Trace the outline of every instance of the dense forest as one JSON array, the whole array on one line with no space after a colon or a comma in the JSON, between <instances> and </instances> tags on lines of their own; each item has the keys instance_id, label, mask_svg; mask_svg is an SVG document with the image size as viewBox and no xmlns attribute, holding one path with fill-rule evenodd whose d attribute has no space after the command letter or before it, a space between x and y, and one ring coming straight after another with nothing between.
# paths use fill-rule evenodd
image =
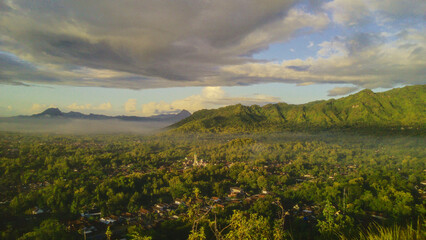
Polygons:
<instances>
[{"instance_id":1,"label":"dense forest","mask_svg":"<svg viewBox=\"0 0 426 240\"><path fill-rule=\"evenodd\" d=\"M425 233L426 194L424 136L398 135L357 134L327 131L312 133L283 132L264 134L199 134L144 136L136 135L72 135L0 133L0 239L237 239L370 239L387 236L391 239L424 239Z\"/></svg>"},{"instance_id":2,"label":"dense forest","mask_svg":"<svg viewBox=\"0 0 426 240\"><path fill-rule=\"evenodd\" d=\"M197 111L191 116L171 126L174 132L226 132L230 133L243 132L289 131L338 129L351 131L355 129L358 133L361 129L367 132L376 131L389 132L387 131L400 132L425 133L426 105L426 84L393 89L385 92L375 93L368 89L362 91L344 98L311 102L306 104L294 105L283 103L269 104L262 107L255 105L250 106L236 105L215 109Z\"/></svg>"}]
</instances>

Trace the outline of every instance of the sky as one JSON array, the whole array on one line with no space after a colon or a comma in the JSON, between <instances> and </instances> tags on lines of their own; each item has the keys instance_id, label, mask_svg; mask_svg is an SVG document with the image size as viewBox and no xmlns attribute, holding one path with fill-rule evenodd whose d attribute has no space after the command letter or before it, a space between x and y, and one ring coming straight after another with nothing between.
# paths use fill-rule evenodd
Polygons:
<instances>
[{"instance_id":1,"label":"sky","mask_svg":"<svg viewBox=\"0 0 426 240\"><path fill-rule=\"evenodd\" d=\"M232 104L259 105L280 102L299 104L322 99L338 98L367 88L380 91L402 86L426 83L426 1L414 0L256 0L122 0L0 0L0 116L26 115L40 112L49 107L57 107L66 112L73 111L111 115L126 115L145 116L178 112L184 109L192 112L205 108L216 108Z\"/></svg>"}]
</instances>

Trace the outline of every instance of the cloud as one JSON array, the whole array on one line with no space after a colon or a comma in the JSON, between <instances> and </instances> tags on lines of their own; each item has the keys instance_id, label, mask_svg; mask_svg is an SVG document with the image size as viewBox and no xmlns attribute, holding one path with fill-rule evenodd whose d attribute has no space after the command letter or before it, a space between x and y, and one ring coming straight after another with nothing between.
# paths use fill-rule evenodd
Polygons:
<instances>
[{"instance_id":1,"label":"cloud","mask_svg":"<svg viewBox=\"0 0 426 240\"><path fill-rule=\"evenodd\" d=\"M128 101L124 104L125 112L127 113L131 113L136 112L137 106L136 108L137 100L135 99L128 99Z\"/></svg>"},{"instance_id":2,"label":"cloud","mask_svg":"<svg viewBox=\"0 0 426 240\"><path fill-rule=\"evenodd\" d=\"M314 43L311 41L310 41L308 46L306 47L309 48L310 48L314 46Z\"/></svg>"},{"instance_id":3,"label":"cloud","mask_svg":"<svg viewBox=\"0 0 426 240\"><path fill-rule=\"evenodd\" d=\"M40 70L30 62L22 60L15 55L10 53L1 51L0 47L0 83L6 84L17 85L21 85L28 86L28 84L22 82L30 82L51 83L60 81L56 78L55 74Z\"/></svg>"},{"instance_id":4,"label":"cloud","mask_svg":"<svg viewBox=\"0 0 426 240\"><path fill-rule=\"evenodd\" d=\"M358 34L348 37L341 37L321 43L316 57L311 57L304 60L300 59L287 60L280 62L249 63L224 67L224 71L235 78L246 79L253 81L260 78L264 81L274 81L300 84L307 83L342 83L351 84L365 88L390 87L400 84L424 84L424 77L426 73L426 38L423 30L408 29L387 37L383 33L373 34ZM305 71L299 71L305 68L309 66Z\"/></svg>"},{"instance_id":5,"label":"cloud","mask_svg":"<svg viewBox=\"0 0 426 240\"><path fill-rule=\"evenodd\" d=\"M426 2L415 0L408 0L404 1L398 0L389 0L385 1L381 0L334 0L324 4L324 9L331 11L333 16L333 21L340 24L352 26L360 24L365 24L375 20L380 23L396 21L399 22L409 19L418 18L420 20L426 16ZM408 23L412 25L412 20Z\"/></svg>"},{"instance_id":6,"label":"cloud","mask_svg":"<svg viewBox=\"0 0 426 240\"><path fill-rule=\"evenodd\" d=\"M371 14L368 8L367 4L365 4L363 0L335 0L324 4L324 8L331 11L333 14L333 21L340 24L353 25L357 24L362 21L367 21L367 19Z\"/></svg>"},{"instance_id":7,"label":"cloud","mask_svg":"<svg viewBox=\"0 0 426 240\"><path fill-rule=\"evenodd\" d=\"M76 103L70 104L72 105L67 106L67 109L74 111L87 110L100 110L102 111L109 110L113 107L112 106L110 102L105 102L107 103L103 103L97 106L93 106L92 104L84 104L80 105Z\"/></svg>"},{"instance_id":8,"label":"cloud","mask_svg":"<svg viewBox=\"0 0 426 240\"><path fill-rule=\"evenodd\" d=\"M176 104L170 104L163 101L159 101L161 102L152 102L145 104L142 105L142 109L140 113L141 115L145 116L149 116L163 114L175 113L180 111L180 109L176 109L172 106Z\"/></svg>"},{"instance_id":9,"label":"cloud","mask_svg":"<svg viewBox=\"0 0 426 240\"><path fill-rule=\"evenodd\" d=\"M200 94L194 95L168 103L163 101L159 102L152 102L142 105L142 109L140 114L145 116L156 115L166 113L175 113L179 112L184 109L193 112L202 109L207 109L216 108L228 105L240 103L244 105L251 105L255 104L260 105L264 105L270 103L275 103L281 101L281 99L277 97L270 96L264 95L242 96L238 97L232 97L227 94L221 87L205 87Z\"/></svg>"},{"instance_id":10,"label":"cloud","mask_svg":"<svg viewBox=\"0 0 426 240\"><path fill-rule=\"evenodd\" d=\"M31 108L31 111L39 111L46 108L46 105L42 104L34 103Z\"/></svg>"},{"instance_id":11,"label":"cloud","mask_svg":"<svg viewBox=\"0 0 426 240\"><path fill-rule=\"evenodd\" d=\"M339 96L348 94L354 92L360 88L357 87L336 87L328 91L328 96Z\"/></svg>"},{"instance_id":12,"label":"cloud","mask_svg":"<svg viewBox=\"0 0 426 240\"><path fill-rule=\"evenodd\" d=\"M11 10L11 9L8 4L6 4L5 0L0 0L0 12L6 12Z\"/></svg>"},{"instance_id":13,"label":"cloud","mask_svg":"<svg viewBox=\"0 0 426 240\"><path fill-rule=\"evenodd\" d=\"M97 108L96 106L95 109L100 110L109 110L113 107L112 106L110 102L108 102L100 104Z\"/></svg>"},{"instance_id":14,"label":"cloud","mask_svg":"<svg viewBox=\"0 0 426 240\"><path fill-rule=\"evenodd\" d=\"M370 0L334 0L330 1L296 0L226 0L204 1L174 0L128 0L124 2L109 0L75 1L57 0L0 0L0 84L30 85L34 83L137 89L194 86L228 86L245 85L269 82L289 82L298 84L332 82L354 84L358 86L394 86L399 83L412 84L424 82L424 46L426 2L415 0ZM254 54L267 49L271 44L286 42L295 38L323 31L332 25L337 31L350 35L333 37L317 45L321 48L316 55L309 58L288 60L281 63L263 62L253 58ZM376 33L378 29L385 29L390 35ZM339 31L339 27L349 27L347 31ZM402 29L407 29L405 33L394 34ZM306 71L300 66L310 66ZM309 42L308 49L315 43ZM336 25L332 24L329 15Z\"/></svg>"},{"instance_id":15,"label":"cloud","mask_svg":"<svg viewBox=\"0 0 426 240\"><path fill-rule=\"evenodd\" d=\"M30 112L33 113L38 113L47 109L48 108L56 108L57 106L52 104L50 105L43 104L33 103L30 109Z\"/></svg>"},{"instance_id":16,"label":"cloud","mask_svg":"<svg viewBox=\"0 0 426 240\"><path fill-rule=\"evenodd\" d=\"M8 12L0 14L0 50L15 55L19 60L31 64L20 67L32 74L22 75L19 70L10 71L4 76L0 76L1 81L11 83L45 83L81 86L94 86L138 89L177 86L206 86L224 82L228 85L239 85L238 79L224 79L220 71L221 67L255 61L250 55L265 49L272 43L287 41L293 37L318 31L325 28L329 22L327 14L304 11L294 5L300 1L282 0L242 0L230 1L226 0L206 1L171 0L150 1L132 0L121 3L112 0L100 1L83 1L18 0L0 2ZM6 67L0 66L0 72L5 71Z\"/></svg>"},{"instance_id":17,"label":"cloud","mask_svg":"<svg viewBox=\"0 0 426 240\"><path fill-rule=\"evenodd\" d=\"M306 66L286 66L286 68L291 69L295 71L306 71L311 67L308 65Z\"/></svg>"}]
</instances>

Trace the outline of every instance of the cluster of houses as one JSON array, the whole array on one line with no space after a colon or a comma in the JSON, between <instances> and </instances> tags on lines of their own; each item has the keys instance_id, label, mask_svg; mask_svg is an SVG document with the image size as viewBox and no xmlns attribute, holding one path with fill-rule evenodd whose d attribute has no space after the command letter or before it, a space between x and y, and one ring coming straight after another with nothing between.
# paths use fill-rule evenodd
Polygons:
<instances>
[{"instance_id":1,"label":"cluster of houses","mask_svg":"<svg viewBox=\"0 0 426 240\"><path fill-rule=\"evenodd\" d=\"M187 158L185 158L185 161L183 163L183 167L184 169L188 169L194 167L204 167L208 165L208 163L202 159L199 160L196 153L195 152L193 159L194 160L191 160Z\"/></svg>"},{"instance_id":2,"label":"cluster of houses","mask_svg":"<svg viewBox=\"0 0 426 240\"><path fill-rule=\"evenodd\" d=\"M149 209L141 208L138 212L132 213L127 212L117 216L113 215L101 217L101 212L97 210L81 213L81 218L68 223L68 230L78 232L84 235L86 239L96 239L105 233L106 227L110 225L115 234L119 232L118 229L125 234L127 226L137 224L147 229L153 228L158 224L166 220L178 219L187 217L185 209L194 202L186 202L181 199L175 199L174 203L157 203ZM229 193L226 198L213 197L208 200L202 199L195 199L201 205L201 211L206 212L215 208L223 209L230 205L236 205L244 203L251 204L258 200L266 197L270 193L264 189L260 194L251 195L247 194L242 188L236 187L231 187ZM295 205L290 211L291 215L307 221L315 221L315 216L321 213L319 206L301 206ZM194 158L183 162L184 169L195 167L206 167L208 163L198 159L195 153ZM273 174L275 171L279 171L281 175L286 174L279 170L280 164L272 166L262 166L267 169L269 174ZM314 181L315 177L310 174L305 174L296 180L296 182L310 181ZM35 208L32 213L36 215L44 213L44 209ZM344 168L347 171L356 171L357 167L355 165ZM32 188L50 184L46 182L32 186ZM132 165L128 165L123 167L127 171L131 171ZM333 180L336 173L328 178ZM233 163L231 163L229 167L231 167ZM123 171L123 169L118 170Z\"/></svg>"},{"instance_id":3,"label":"cluster of houses","mask_svg":"<svg viewBox=\"0 0 426 240\"><path fill-rule=\"evenodd\" d=\"M314 217L320 214L320 207L316 205L308 206L310 205L304 205L300 206L297 204L295 205L294 205L290 212L291 212L291 215L300 219L302 219L309 222L314 221L315 221L316 217Z\"/></svg>"},{"instance_id":4,"label":"cluster of houses","mask_svg":"<svg viewBox=\"0 0 426 240\"><path fill-rule=\"evenodd\" d=\"M213 209L223 209L227 206L235 204L240 204L244 201L250 204L258 199L266 197L268 193L267 191L263 191L262 193L250 196L241 188L237 187L231 187L227 198L222 199L218 197L212 197L209 199L204 199L198 198L192 201L185 201L181 199L177 199L172 203L158 203L154 205L149 209L141 208L138 212L130 213L126 212L118 216L114 215L106 216L101 217L101 211L94 209L94 210L82 213L80 219L68 222L68 230L78 232L85 235L86 239L96 239L101 235L105 233L107 226L111 226L111 228L116 234L116 229L124 226L138 224L147 229L153 228L158 224L166 220L180 219L186 217L186 208L192 204L197 203L200 205L200 212L207 212Z\"/></svg>"}]
</instances>

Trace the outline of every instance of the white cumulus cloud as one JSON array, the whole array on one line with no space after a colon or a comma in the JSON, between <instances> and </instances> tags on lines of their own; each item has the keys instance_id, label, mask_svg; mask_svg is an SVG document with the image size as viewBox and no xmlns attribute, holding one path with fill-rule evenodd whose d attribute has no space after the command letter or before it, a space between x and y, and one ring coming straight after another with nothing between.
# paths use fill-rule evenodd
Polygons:
<instances>
[{"instance_id":1,"label":"white cumulus cloud","mask_svg":"<svg viewBox=\"0 0 426 240\"><path fill-rule=\"evenodd\" d=\"M137 103L137 100L135 99L128 99L124 105L125 111L127 113L131 113L136 112L137 106L136 107Z\"/></svg>"},{"instance_id":2,"label":"white cumulus cloud","mask_svg":"<svg viewBox=\"0 0 426 240\"><path fill-rule=\"evenodd\" d=\"M407 19L412 19L417 17L421 19L426 16L426 2L417 0L385 0L334 0L324 4L324 9L332 11L333 19L336 23L352 26L359 24L364 24L372 21L376 21L379 23L394 21L401 21Z\"/></svg>"},{"instance_id":3,"label":"white cumulus cloud","mask_svg":"<svg viewBox=\"0 0 426 240\"><path fill-rule=\"evenodd\" d=\"M230 96L220 87L205 87L200 94L194 95L168 103L163 101L157 102L152 102L142 105L141 115L148 116L152 115L156 115L166 113L175 113L185 109L191 112L203 109L207 109L216 108L239 103L245 105L251 105L255 104L262 105L270 103L275 103L281 101L280 98L271 96L263 95L241 96L236 97Z\"/></svg>"},{"instance_id":4,"label":"white cumulus cloud","mask_svg":"<svg viewBox=\"0 0 426 240\"><path fill-rule=\"evenodd\" d=\"M391 87L400 84L424 84L426 73L426 36L423 30L407 29L387 38L385 34L358 34L348 37L342 37L321 43L316 57L311 57L304 60L300 59L287 60L280 62L250 63L222 68L235 78L256 79L260 78L266 81L278 81L301 84L308 83L345 83L366 88Z\"/></svg>"},{"instance_id":5,"label":"white cumulus cloud","mask_svg":"<svg viewBox=\"0 0 426 240\"><path fill-rule=\"evenodd\" d=\"M52 104L48 105L45 104L33 103L30 109L30 112L33 113L38 113L47 109L48 108L56 108L57 106Z\"/></svg>"},{"instance_id":6,"label":"white cumulus cloud","mask_svg":"<svg viewBox=\"0 0 426 240\"><path fill-rule=\"evenodd\" d=\"M82 104L72 103L72 104L67 106L67 109L74 111L89 110L100 110L102 111L109 110L112 108L112 104L109 102L105 102L107 103L102 103L96 106L97 105L87 104Z\"/></svg>"}]
</instances>

